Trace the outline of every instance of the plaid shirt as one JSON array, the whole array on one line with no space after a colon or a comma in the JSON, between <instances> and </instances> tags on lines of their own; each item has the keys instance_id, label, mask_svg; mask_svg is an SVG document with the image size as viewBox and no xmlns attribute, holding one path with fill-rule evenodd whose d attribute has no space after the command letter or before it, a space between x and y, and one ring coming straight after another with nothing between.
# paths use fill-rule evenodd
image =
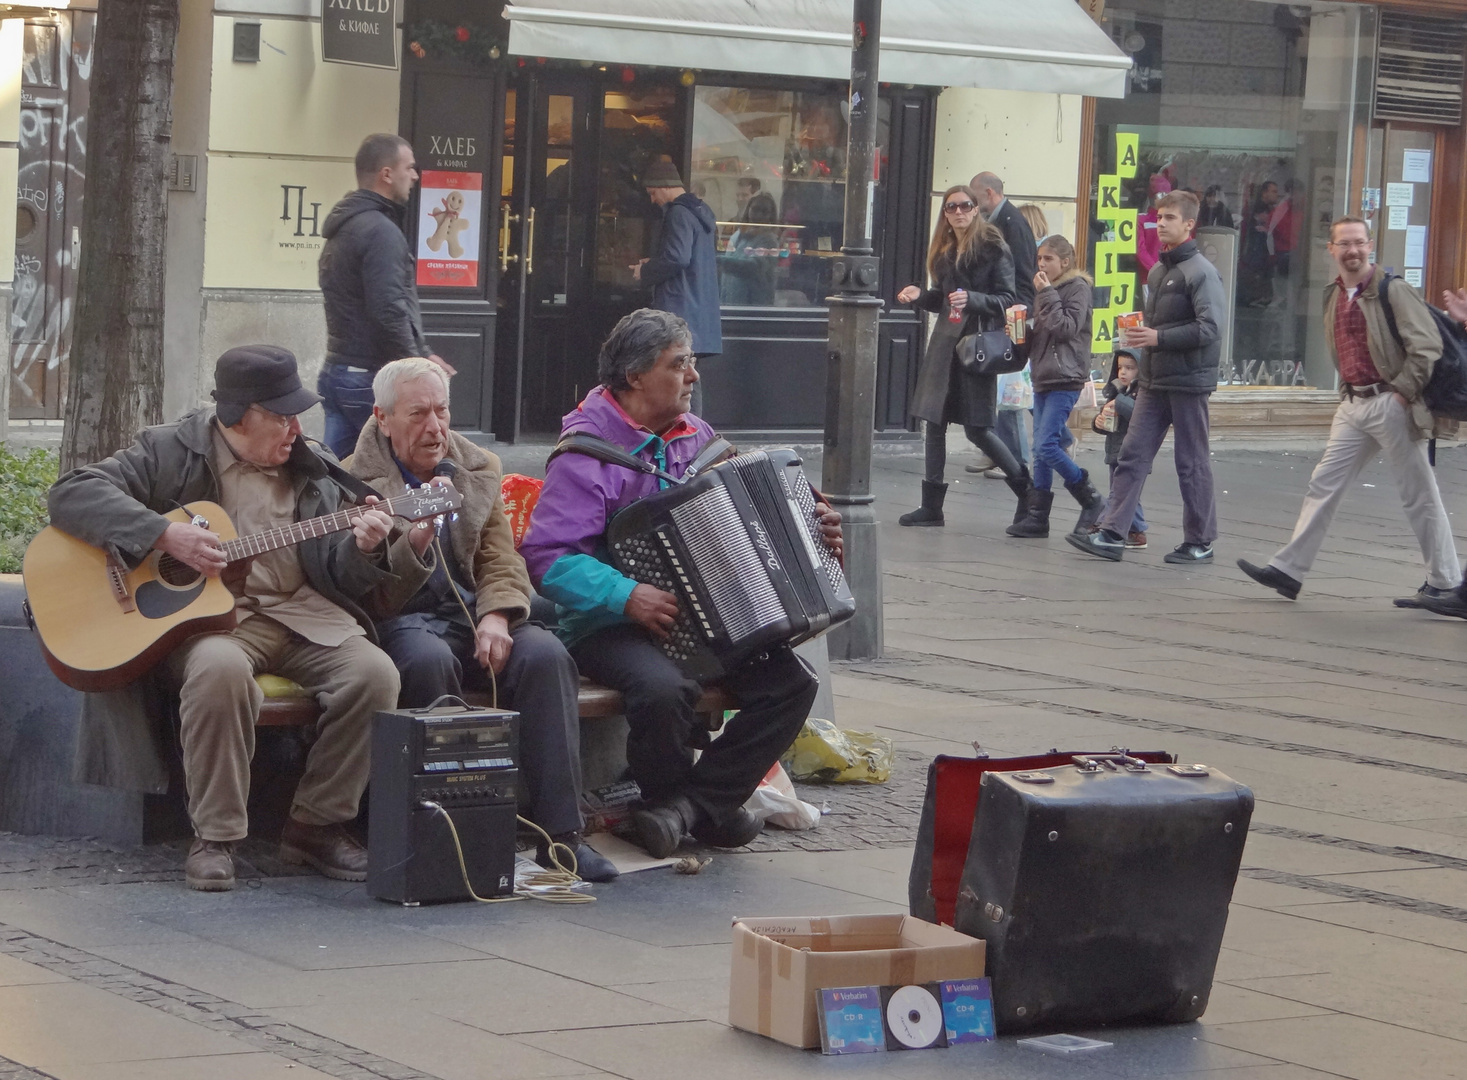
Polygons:
<instances>
[{"instance_id":1,"label":"plaid shirt","mask_svg":"<svg viewBox=\"0 0 1467 1080\"><path fill-rule=\"evenodd\" d=\"M1348 287L1338 277L1336 283L1341 290L1341 300L1336 304L1334 335L1335 346L1341 382L1356 387L1365 387L1384 381L1370 356L1366 319L1357 302L1372 277L1367 277L1359 286L1352 297Z\"/></svg>"}]
</instances>

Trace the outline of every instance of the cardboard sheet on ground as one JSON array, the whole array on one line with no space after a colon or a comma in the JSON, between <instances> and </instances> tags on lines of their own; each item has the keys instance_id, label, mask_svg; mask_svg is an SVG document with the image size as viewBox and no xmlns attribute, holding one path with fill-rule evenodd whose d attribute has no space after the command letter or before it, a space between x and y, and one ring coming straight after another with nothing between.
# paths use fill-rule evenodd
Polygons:
<instances>
[{"instance_id":1,"label":"cardboard sheet on ground","mask_svg":"<svg viewBox=\"0 0 1467 1080\"><path fill-rule=\"evenodd\" d=\"M597 832L587 836L586 841L592 848L610 860L621 874L627 874L639 871L671 866L676 862L676 858L655 859L640 848L607 832Z\"/></svg>"}]
</instances>

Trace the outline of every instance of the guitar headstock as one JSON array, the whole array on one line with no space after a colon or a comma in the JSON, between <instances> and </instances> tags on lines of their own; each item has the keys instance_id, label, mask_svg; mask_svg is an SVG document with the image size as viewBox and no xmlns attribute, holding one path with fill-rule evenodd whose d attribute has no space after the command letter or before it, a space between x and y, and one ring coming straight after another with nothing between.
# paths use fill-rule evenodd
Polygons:
<instances>
[{"instance_id":1,"label":"guitar headstock","mask_svg":"<svg viewBox=\"0 0 1467 1080\"><path fill-rule=\"evenodd\" d=\"M462 494L449 485L413 489L390 500L390 512L393 516L403 518L409 521L418 521L444 514L457 509L462 505Z\"/></svg>"}]
</instances>

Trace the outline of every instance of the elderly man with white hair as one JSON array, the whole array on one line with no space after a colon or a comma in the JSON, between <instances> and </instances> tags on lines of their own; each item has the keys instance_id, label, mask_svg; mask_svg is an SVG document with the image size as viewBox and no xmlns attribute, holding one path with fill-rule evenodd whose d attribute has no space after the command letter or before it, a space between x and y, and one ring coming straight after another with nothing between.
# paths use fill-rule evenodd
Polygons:
<instances>
[{"instance_id":1,"label":"elderly man with white hair","mask_svg":"<svg viewBox=\"0 0 1467 1080\"><path fill-rule=\"evenodd\" d=\"M531 587L524 562L516 550L501 496L502 467L498 458L450 429L448 376L436 363L422 357L389 362L375 375L373 421L364 426L348 464L351 472L385 495L447 477L463 496L462 509L438 523L437 545L427 553L434 562L432 575L395 615L376 626L383 648L401 671L401 707L425 707L442 695L496 687L498 704L520 712L521 773L530 799L529 816L554 839L575 852L581 878L606 882L618 876L614 865L583 842L580 807L578 670L564 647L552 632L529 621ZM549 860L543 841L536 857L544 866Z\"/></svg>"}]
</instances>

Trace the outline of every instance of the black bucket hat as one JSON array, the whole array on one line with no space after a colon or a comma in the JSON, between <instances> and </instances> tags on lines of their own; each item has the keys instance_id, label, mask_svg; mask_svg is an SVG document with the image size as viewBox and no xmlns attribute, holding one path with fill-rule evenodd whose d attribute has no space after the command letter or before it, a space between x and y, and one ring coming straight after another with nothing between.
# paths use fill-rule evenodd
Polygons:
<instances>
[{"instance_id":1,"label":"black bucket hat","mask_svg":"<svg viewBox=\"0 0 1467 1080\"><path fill-rule=\"evenodd\" d=\"M282 416L293 416L309 409L322 401L319 395L303 386L295 356L287 349L269 345L249 345L229 349L216 362L215 385L212 395L217 403L216 413L220 421L228 427L237 424L251 405L258 404L264 409Z\"/></svg>"}]
</instances>

